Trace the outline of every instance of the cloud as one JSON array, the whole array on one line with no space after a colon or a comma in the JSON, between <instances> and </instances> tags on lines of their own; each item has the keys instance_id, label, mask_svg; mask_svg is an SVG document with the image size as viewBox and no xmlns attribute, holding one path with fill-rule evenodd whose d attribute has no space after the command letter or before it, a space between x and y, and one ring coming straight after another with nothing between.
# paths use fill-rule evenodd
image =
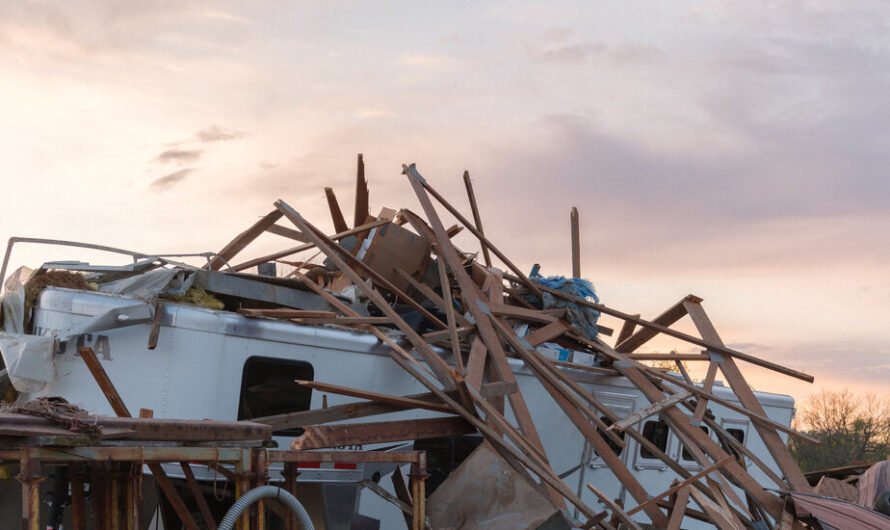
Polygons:
<instances>
[{"instance_id":1,"label":"cloud","mask_svg":"<svg viewBox=\"0 0 890 530\"><path fill-rule=\"evenodd\" d=\"M153 190L160 191L168 190L186 179L191 174L197 170L194 168L186 168L169 174L153 181L150 186Z\"/></svg>"},{"instance_id":2,"label":"cloud","mask_svg":"<svg viewBox=\"0 0 890 530\"><path fill-rule=\"evenodd\" d=\"M201 150L192 150L172 149L168 149L158 155L155 160L161 163L189 164L193 163L199 159L204 152Z\"/></svg>"},{"instance_id":3,"label":"cloud","mask_svg":"<svg viewBox=\"0 0 890 530\"><path fill-rule=\"evenodd\" d=\"M217 125L213 125L205 129L198 131L195 135L199 141L204 143L235 140L243 138L248 135L244 132L232 129L227 129Z\"/></svg>"},{"instance_id":4,"label":"cloud","mask_svg":"<svg viewBox=\"0 0 890 530\"><path fill-rule=\"evenodd\" d=\"M548 64L578 65L598 60L606 61L615 66L621 66L635 64L656 62L662 60L665 54L661 49L651 46L635 43L627 43L615 46L596 41L579 42L567 44L561 44L569 34L562 32L562 38L556 39L550 35L552 30L545 35L545 40L556 41L559 45L532 52L532 57L536 62Z\"/></svg>"}]
</instances>

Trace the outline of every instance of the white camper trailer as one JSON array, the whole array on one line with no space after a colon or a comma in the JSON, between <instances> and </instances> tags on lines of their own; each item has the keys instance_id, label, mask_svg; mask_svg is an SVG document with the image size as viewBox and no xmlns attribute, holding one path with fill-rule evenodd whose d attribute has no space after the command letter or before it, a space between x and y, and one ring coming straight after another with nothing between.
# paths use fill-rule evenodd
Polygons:
<instances>
[{"instance_id":1,"label":"white camper trailer","mask_svg":"<svg viewBox=\"0 0 890 530\"><path fill-rule=\"evenodd\" d=\"M396 395L420 393L424 389L394 363L374 336L360 332L246 317L235 313L175 303L162 303L157 344L150 350L147 343L152 321L147 302L132 296L50 287L42 291L32 314L35 334L67 337L52 360L54 376L42 389L26 397L59 396L93 413L112 414L112 410L77 353L78 347L91 345L127 404L153 409L156 417L177 418L248 419L288 411L308 410L322 407L323 393L295 387L293 379L316 380ZM589 482L630 509L635 503L562 412L555 408L540 384L520 359L510 359L510 365L526 398L552 466L589 506L599 502L585 486ZM354 469L320 469L303 471L298 480L341 487L329 490L340 505L331 511L359 513L382 521L380 528L395 528L403 522L399 511L370 492L354 487L362 480L387 474L393 466L359 466ZM566 372L622 418L650 404L626 379L565 368ZM664 491L678 475L630 439L624 449L615 449L649 491ZM769 463L771 457L746 417L718 405L711 405L719 425L760 458ZM639 430L654 444L692 472L699 468L667 425L654 416L643 419ZM792 419L793 401L790 397L760 392L758 397L771 419L786 426ZM732 391L717 384L713 393L729 401L736 401ZM328 528L349 528L349 519L331 516ZM281 447L289 446L294 432L279 432L275 438ZM197 468L198 479L216 480L219 474ZM330 405L348 402L350 398L330 394L325 398ZM400 412L401 419L435 413ZM710 527L690 519L684 528ZM767 479L752 468L751 473L766 486ZM177 477L178 470L171 467L168 474ZM648 521L642 512L636 518Z\"/></svg>"}]
</instances>

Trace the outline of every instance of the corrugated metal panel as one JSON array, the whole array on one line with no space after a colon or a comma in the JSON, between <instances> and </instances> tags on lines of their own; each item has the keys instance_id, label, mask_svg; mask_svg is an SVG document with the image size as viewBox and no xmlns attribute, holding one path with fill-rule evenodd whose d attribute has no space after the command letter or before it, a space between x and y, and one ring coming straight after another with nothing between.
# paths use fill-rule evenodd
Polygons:
<instances>
[{"instance_id":1,"label":"corrugated metal panel","mask_svg":"<svg viewBox=\"0 0 890 530\"><path fill-rule=\"evenodd\" d=\"M799 516L811 516L818 520L825 530L890 530L890 518L879 513L851 503L837 499L801 493L788 493L793 500Z\"/></svg>"}]
</instances>

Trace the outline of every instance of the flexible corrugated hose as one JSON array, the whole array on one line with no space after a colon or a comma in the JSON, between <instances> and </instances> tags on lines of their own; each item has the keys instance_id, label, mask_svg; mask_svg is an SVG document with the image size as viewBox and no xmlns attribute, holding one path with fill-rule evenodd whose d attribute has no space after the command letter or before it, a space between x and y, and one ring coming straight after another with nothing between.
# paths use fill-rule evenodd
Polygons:
<instances>
[{"instance_id":1,"label":"flexible corrugated hose","mask_svg":"<svg viewBox=\"0 0 890 530\"><path fill-rule=\"evenodd\" d=\"M218 526L218 530L233 530L237 520L250 505L262 499L274 498L280 501L296 514L300 530L314 530L314 527L306 510L296 498L286 490L276 486L264 485L250 490L235 501Z\"/></svg>"}]
</instances>

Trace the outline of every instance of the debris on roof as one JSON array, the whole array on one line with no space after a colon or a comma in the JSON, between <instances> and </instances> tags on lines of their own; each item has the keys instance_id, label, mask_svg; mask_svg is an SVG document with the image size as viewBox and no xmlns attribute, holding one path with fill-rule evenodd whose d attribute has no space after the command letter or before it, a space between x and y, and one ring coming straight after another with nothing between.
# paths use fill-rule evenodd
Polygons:
<instances>
[{"instance_id":1,"label":"debris on roof","mask_svg":"<svg viewBox=\"0 0 890 530\"><path fill-rule=\"evenodd\" d=\"M336 326L376 336L395 363L427 389L426 393L408 396L381 394L318 381L293 383L365 400L354 404L252 419L276 429L303 428L290 449L304 451L395 440L420 440L470 432L481 434L485 442L469 459L495 463L504 476L518 477L516 484L538 524L543 524L558 512L569 527L638 528L633 515L643 512L655 528L678 528L684 516L704 520L720 528L781 528L792 513L777 490L790 492L798 508L809 502L812 489L782 440L787 434L813 443L814 439L769 419L739 367L743 362L811 383L811 376L726 346L697 297L687 296L651 320L601 304L589 280L581 278L577 241L573 242L575 277L541 276L537 265L526 275L484 232L468 174L464 175L472 211L471 220L443 197L411 163L402 170L423 211L384 209L377 217L370 215L363 160L359 155L354 222L349 228L332 189L324 189L336 233L330 236L285 201L276 201L272 210L207 259L205 267L191 267L162 256L137 255L145 267L102 270L76 264L48 264L42 268L81 274L91 289L135 296L156 304L186 303L238 313L248 318L276 319L301 325ZM554 408L562 411L629 494L626 508L590 486L602 502L595 506L585 503L551 466L528 405L508 362L518 359L534 374ZM578 383L579 376L622 376L653 404L630 419L621 417ZM624 446L633 439L679 477L667 491L647 491L629 464L617 457L612 448ZM708 413L709 403L718 403L748 417L775 463L775 468L755 456ZM675 461L645 436L640 423L647 416L658 416L675 432L700 471L696 472ZM666 335L703 349L696 355L663 354L664 360L677 362L679 374L668 374L643 363L653 355L635 353L657 335ZM454 497L476 473L466 465L450 476L429 500L431 519L450 526L454 515L436 501ZM254 259L236 260L253 241L267 232L301 243ZM516 501L474 502L472 498L460 506L466 520L483 521L491 509ZM439 413L430 419L373 422L375 416L412 408ZM458 248L452 238L464 229L480 243L484 262L470 249ZM700 383L690 379L679 358L706 363L708 375ZM714 393L719 372L742 404L737 407ZM249 270L268 263L294 268L282 276L250 275ZM670 326L689 315L698 334L687 334ZM600 323L601 315L623 322L618 334ZM749 466L756 466L772 483L766 486L755 479ZM308 251L322 254L322 263L295 257ZM30 423L4 415L0 422ZM460 223L449 227L444 212ZM365 417L361 424L340 421ZM58 429L44 421L37 428ZM505 270L489 264L498 259ZM118 425L102 421L101 429ZM485 494L478 484L473 494ZM576 521L567 508L580 514Z\"/></svg>"}]
</instances>

